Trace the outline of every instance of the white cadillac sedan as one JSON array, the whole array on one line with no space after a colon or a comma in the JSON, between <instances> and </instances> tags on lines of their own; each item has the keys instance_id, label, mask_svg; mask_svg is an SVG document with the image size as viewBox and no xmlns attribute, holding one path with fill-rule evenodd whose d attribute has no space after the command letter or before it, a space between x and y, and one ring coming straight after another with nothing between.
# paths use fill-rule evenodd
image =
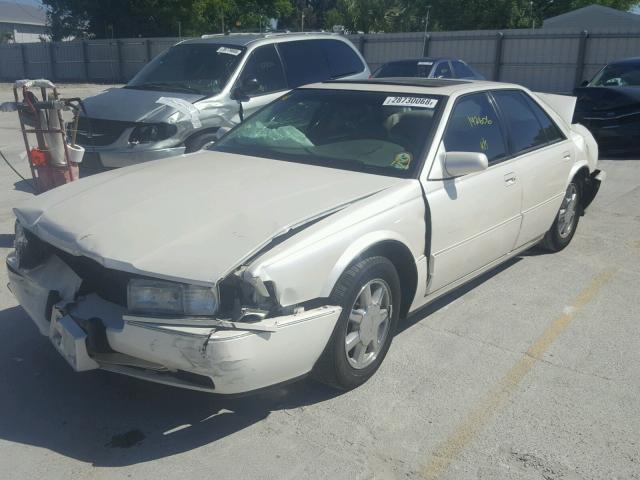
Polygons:
<instances>
[{"instance_id":1,"label":"white cadillac sedan","mask_svg":"<svg viewBox=\"0 0 640 480\"><path fill-rule=\"evenodd\" d=\"M369 82L328 82L295 90L267 106L225 135L211 150L107 172L47 192L16 209L15 251L7 258L11 290L42 332L75 370L101 369L181 387L226 394L254 391L311 374L336 388L347 389L363 384L378 369L388 350L399 321L422 306L538 243L555 252L569 245L583 212L595 196L604 175L596 167L599 150L588 130L571 122L575 98L532 93L523 87L502 83L408 79L383 79Z\"/></svg>"}]
</instances>

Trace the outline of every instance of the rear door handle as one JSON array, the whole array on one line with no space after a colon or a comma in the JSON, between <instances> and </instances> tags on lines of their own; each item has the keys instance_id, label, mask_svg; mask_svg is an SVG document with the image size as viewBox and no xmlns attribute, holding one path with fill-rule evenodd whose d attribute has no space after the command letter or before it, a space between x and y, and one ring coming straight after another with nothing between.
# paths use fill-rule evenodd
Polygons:
<instances>
[{"instance_id":1,"label":"rear door handle","mask_svg":"<svg viewBox=\"0 0 640 480\"><path fill-rule=\"evenodd\" d=\"M517 179L516 174L513 172L505 174L504 179L505 184L508 186L510 186L516 183Z\"/></svg>"},{"instance_id":2,"label":"rear door handle","mask_svg":"<svg viewBox=\"0 0 640 480\"><path fill-rule=\"evenodd\" d=\"M563 153L563 160L567 161L571 160L571 153L567 151Z\"/></svg>"}]
</instances>

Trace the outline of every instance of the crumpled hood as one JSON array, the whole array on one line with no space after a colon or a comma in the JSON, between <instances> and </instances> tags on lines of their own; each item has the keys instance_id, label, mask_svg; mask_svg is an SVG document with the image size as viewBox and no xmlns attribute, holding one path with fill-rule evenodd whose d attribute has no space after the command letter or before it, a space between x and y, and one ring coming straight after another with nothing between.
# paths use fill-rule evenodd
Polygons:
<instances>
[{"instance_id":1,"label":"crumpled hood","mask_svg":"<svg viewBox=\"0 0 640 480\"><path fill-rule=\"evenodd\" d=\"M176 111L175 109L155 102L162 97L170 97L182 99L192 103L202 98L202 95L177 92L168 92L121 88L112 88L82 100L87 114L89 118L134 122L159 122L164 120Z\"/></svg>"},{"instance_id":2,"label":"crumpled hood","mask_svg":"<svg viewBox=\"0 0 640 480\"><path fill-rule=\"evenodd\" d=\"M106 267L163 278L205 284L216 282L277 236L297 226L403 181L402 179L225 153L204 151L116 170L91 177L59 187L32 199L14 211L19 221L42 239L67 252L92 258Z\"/></svg>"}]
</instances>

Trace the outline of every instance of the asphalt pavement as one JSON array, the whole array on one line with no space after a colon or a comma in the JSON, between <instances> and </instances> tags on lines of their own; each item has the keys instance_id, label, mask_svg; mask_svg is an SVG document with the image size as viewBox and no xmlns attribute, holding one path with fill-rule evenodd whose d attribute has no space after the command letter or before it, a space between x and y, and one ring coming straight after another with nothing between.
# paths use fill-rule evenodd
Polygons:
<instances>
[{"instance_id":1,"label":"asphalt pavement","mask_svg":"<svg viewBox=\"0 0 640 480\"><path fill-rule=\"evenodd\" d=\"M418 313L404 323L379 371L366 385L344 394L307 380L255 396L227 398L152 384L100 371L75 373L38 331L7 289L0 287L0 479L192 479L374 479L640 479L640 159L601 160L608 179L580 224L570 247L554 255L533 249ZM32 195L28 181L20 180L0 159L0 253L6 255L12 247L14 218L11 209ZM29 173L15 114L0 113L0 149L25 177ZM87 96L105 86L77 85L61 87L65 96ZM11 99L10 86L0 83L0 102ZM6 271L1 268L0 284L7 284Z\"/></svg>"}]
</instances>

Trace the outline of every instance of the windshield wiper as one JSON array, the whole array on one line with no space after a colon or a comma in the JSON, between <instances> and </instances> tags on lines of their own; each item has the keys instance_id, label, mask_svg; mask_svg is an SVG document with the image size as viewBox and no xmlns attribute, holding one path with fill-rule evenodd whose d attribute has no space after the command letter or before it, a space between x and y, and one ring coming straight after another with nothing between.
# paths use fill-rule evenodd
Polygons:
<instances>
[{"instance_id":1,"label":"windshield wiper","mask_svg":"<svg viewBox=\"0 0 640 480\"><path fill-rule=\"evenodd\" d=\"M180 91L185 92L192 93L196 93L202 96L202 92L194 88L185 85L179 84L175 84L167 82L150 82L137 85L128 85L124 88L141 89L152 89Z\"/></svg>"}]
</instances>

